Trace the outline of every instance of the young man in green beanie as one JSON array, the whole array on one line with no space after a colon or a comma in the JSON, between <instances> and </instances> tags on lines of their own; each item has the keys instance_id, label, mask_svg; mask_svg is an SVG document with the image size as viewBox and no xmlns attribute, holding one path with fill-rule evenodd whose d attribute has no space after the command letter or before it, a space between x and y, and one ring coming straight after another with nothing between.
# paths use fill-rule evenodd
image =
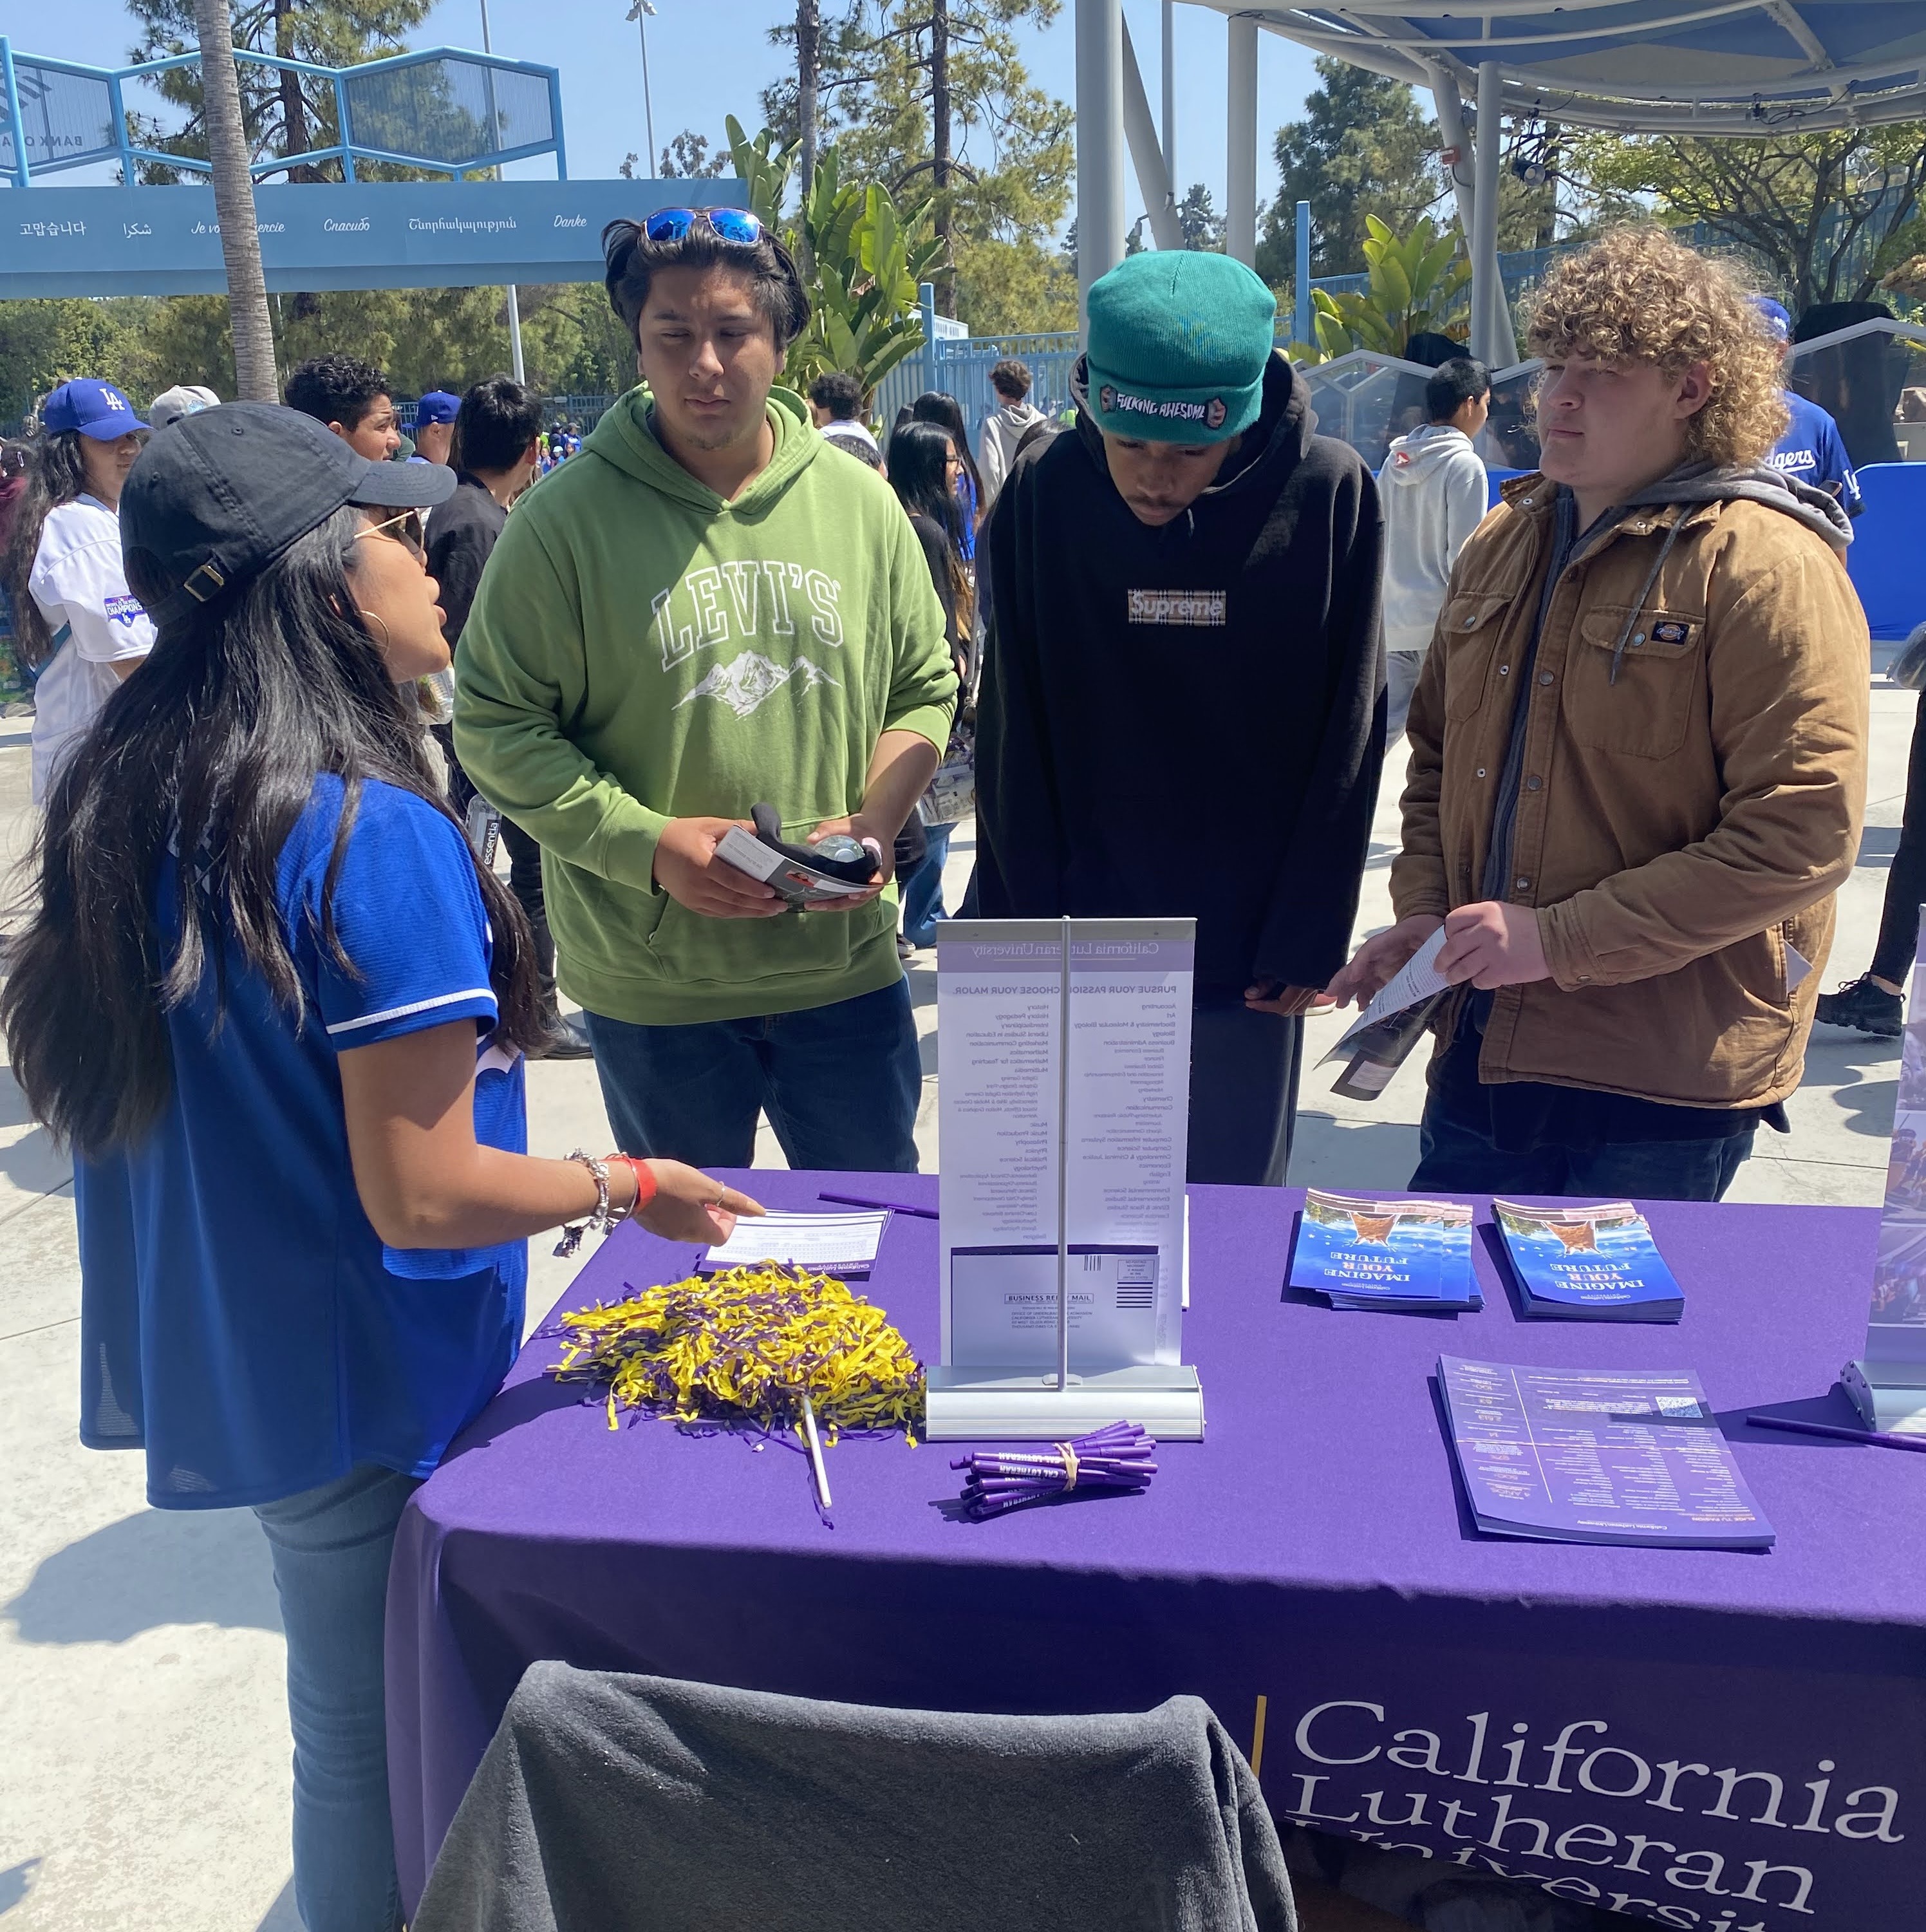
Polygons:
<instances>
[{"instance_id":1,"label":"young man in green beanie","mask_svg":"<svg viewBox=\"0 0 1926 1932\"><path fill-rule=\"evenodd\" d=\"M751 214L718 209L670 211L605 232L610 300L638 339L644 382L602 417L576 459L544 482L511 517L483 576L457 653L456 750L476 787L539 842L560 986L583 1004L611 1125L624 1151L739 1166L752 1160L758 1114L766 1113L792 1166L913 1172L921 1073L909 998L896 946L892 842L935 770L956 697L942 616L916 536L880 476L830 455L800 399L772 387L809 310L792 260ZM718 842L760 801L775 806L790 842L847 831L871 848L882 868L876 889L824 910L791 913L769 888L717 856Z\"/></svg>"},{"instance_id":2,"label":"young man in green beanie","mask_svg":"<svg viewBox=\"0 0 1926 1932\"><path fill-rule=\"evenodd\" d=\"M978 726L979 891L985 916L1195 916L1198 922L1190 1104L1190 1180L1281 1185L1294 1126L1301 1016L1345 956L1357 902L1384 736L1378 593L1382 524L1372 478L1347 445L1312 434L1307 386L1274 347L1275 301L1253 272L1226 256L1172 250L1134 256L1090 290L1087 352L1072 378L1076 426L1017 460L986 529L994 606Z\"/></svg>"}]
</instances>

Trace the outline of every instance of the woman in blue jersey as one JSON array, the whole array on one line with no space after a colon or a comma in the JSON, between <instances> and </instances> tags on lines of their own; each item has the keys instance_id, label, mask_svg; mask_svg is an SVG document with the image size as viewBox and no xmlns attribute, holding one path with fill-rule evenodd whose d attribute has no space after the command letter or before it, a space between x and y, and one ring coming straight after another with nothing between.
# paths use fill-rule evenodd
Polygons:
<instances>
[{"instance_id":1,"label":"woman in blue jersey","mask_svg":"<svg viewBox=\"0 0 1926 1932\"><path fill-rule=\"evenodd\" d=\"M370 462L297 412L241 404L190 416L155 435L130 473L119 504L128 578L158 632L142 674L116 689L47 796L34 918L13 942L0 1010L14 1070L37 1116L74 1149L82 1276L83 1442L146 1450L149 1501L161 1508L253 1508L267 1533L284 1618L295 1756L295 1890L309 1932L389 1932L399 1922L386 1777L381 1632L394 1526L409 1496L498 1386L522 1336L526 1238L566 1222L608 1225L631 1213L674 1239L713 1240L755 1204L678 1162L526 1155L522 1052L542 1037L530 938L513 898L476 860L430 775L417 723L397 687L448 664L418 514L453 488L446 469Z\"/></svg>"}]
</instances>

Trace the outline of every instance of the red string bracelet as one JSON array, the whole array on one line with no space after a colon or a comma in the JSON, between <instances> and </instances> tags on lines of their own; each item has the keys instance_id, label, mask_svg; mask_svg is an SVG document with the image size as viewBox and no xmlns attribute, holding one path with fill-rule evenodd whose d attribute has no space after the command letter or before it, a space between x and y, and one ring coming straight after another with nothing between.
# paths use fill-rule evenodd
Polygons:
<instances>
[{"instance_id":1,"label":"red string bracelet","mask_svg":"<svg viewBox=\"0 0 1926 1932\"><path fill-rule=\"evenodd\" d=\"M630 1218L644 1209L656 1198L658 1186L652 1170L642 1161L622 1153L610 1155L610 1160L620 1160L629 1167L636 1186L635 1198L622 1218Z\"/></svg>"}]
</instances>

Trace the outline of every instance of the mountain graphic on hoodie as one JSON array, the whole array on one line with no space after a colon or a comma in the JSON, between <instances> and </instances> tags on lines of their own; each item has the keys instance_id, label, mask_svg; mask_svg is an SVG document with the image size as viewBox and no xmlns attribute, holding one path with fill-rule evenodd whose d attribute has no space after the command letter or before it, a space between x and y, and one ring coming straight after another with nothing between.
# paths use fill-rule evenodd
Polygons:
<instances>
[{"instance_id":1,"label":"mountain graphic on hoodie","mask_svg":"<svg viewBox=\"0 0 1926 1932\"><path fill-rule=\"evenodd\" d=\"M837 681L806 656L799 656L790 666L782 666L754 652L744 652L728 665L714 668L676 704L678 709L705 696L720 698L740 718L751 716L770 694L794 679L800 680L802 689L812 689L821 685L836 686Z\"/></svg>"}]
</instances>

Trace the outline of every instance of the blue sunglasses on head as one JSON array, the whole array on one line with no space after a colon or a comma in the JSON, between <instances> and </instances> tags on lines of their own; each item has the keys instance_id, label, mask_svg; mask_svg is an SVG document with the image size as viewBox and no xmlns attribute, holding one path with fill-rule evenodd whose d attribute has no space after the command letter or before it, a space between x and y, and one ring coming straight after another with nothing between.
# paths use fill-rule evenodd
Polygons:
<instances>
[{"instance_id":1,"label":"blue sunglasses on head","mask_svg":"<svg viewBox=\"0 0 1926 1932\"><path fill-rule=\"evenodd\" d=\"M644 224L644 233L651 242L674 242L683 240L699 223L709 229L721 242L740 245L754 245L762 239L766 231L758 218L749 211L730 207L697 208L679 208L659 210L649 216Z\"/></svg>"}]
</instances>

